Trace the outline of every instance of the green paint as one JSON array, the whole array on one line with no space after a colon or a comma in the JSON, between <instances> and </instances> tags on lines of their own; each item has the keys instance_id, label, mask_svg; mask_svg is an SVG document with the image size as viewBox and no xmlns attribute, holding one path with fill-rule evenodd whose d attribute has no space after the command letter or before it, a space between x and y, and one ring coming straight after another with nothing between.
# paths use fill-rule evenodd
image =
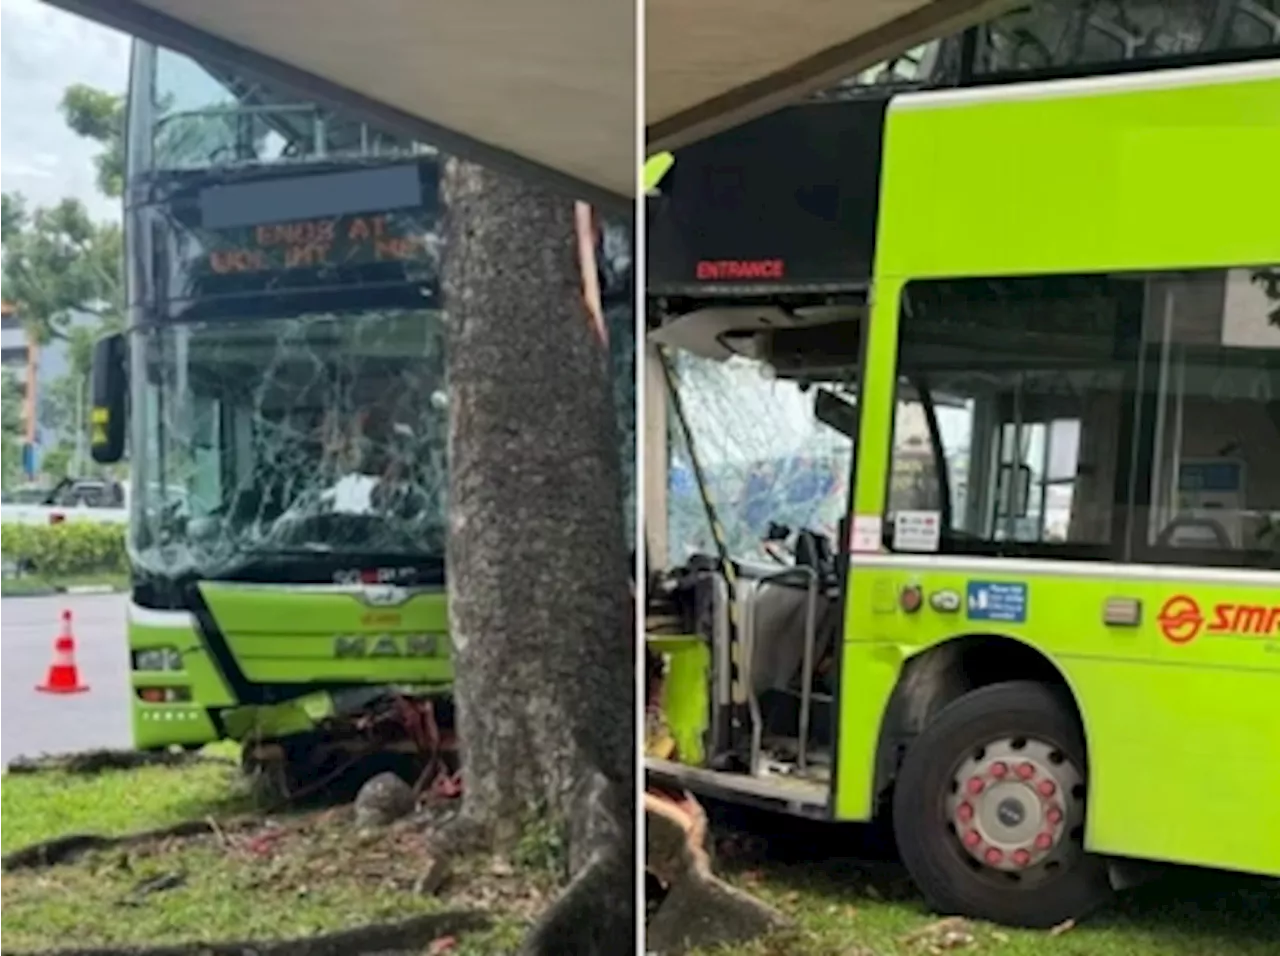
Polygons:
<instances>
[{"instance_id":1,"label":"green paint","mask_svg":"<svg viewBox=\"0 0 1280 956\"><path fill-rule=\"evenodd\" d=\"M246 677L249 681L294 683L343 682L370 684L401 683L448 683L452 678L449 650L446 596L443 591L418 594L398 607L371 607L349 592L207 582L200 584L200 592ZM431 657L395 656L340 657L337 653L337 638L363 636L367 647L386 634L403 650L410 638L434 637L437 653Z\"/></svg>"},{"instance_id":2,"label":"green paint","mask_svg":"<svg viewBox=\"0 0 1280 956\"><path fill-rule=\"evenodd\" d=\"M650 157L645 163L643 173L644 191L650 193L657 190L661 182L675 164L675 156L669 152L663 152Z\"/></svg>"},{"instance_id":3,"label":"green paint","mask_svg":"<svg viewBox=\"0 0 1280 956\"><path fill-rule=\"evenodd\" d=\"M223 707L234 703L234 699L202 641L191 618L186 626L156 626L132 620L128 624L129 651L170 648L177 649L181 656L183 671L131 672L130 683L132 728L135 748L150 749L174 745L198 745L218 740L218 733L206 709ZM143 702L138 696L138 689L143 687L187 687L191 689L192 703L155 704Z\"/></svg>"},{"instance_id":4,"label":"green paint","mask_svg":"<svg viewBox=\"0 0 1280 956\"><path fill-rule=\"evenodd\" d=\"M664 683L662 711L677 747L679 761L700 766L704 759L704 740L708 729L710 708L709 688L711 655L707 640L700 636L650 636L646 639L649 646L664 657L667 667Z\"/></svg>"},{"instance_id":5,"label":"green paint","mask_svg":"<svg viewBox=\"0 0 1280 956\"><path fill-rule=\"evenodd\" d=\"M906 278L1096 272L1111 269L1211 268L1276 262L1280 192L1273 188L1280 149L1280 74L1268 78L1194 86L945 105L946 98L933 93L935 106L907 108L912 96L895 103L887 120L876 254L877 300L885 306L878 283L891 277Z\"/></svg>"}]
</instances>

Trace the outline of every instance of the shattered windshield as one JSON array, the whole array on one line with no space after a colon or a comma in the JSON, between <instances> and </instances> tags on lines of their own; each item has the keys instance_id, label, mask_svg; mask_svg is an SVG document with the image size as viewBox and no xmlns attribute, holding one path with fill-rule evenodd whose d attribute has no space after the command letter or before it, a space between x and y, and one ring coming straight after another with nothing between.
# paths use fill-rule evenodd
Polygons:
<instances>
[{"instance_id":1,"label":"shattered windshield","mask_svg":"<svg viewBox=\"0 0 1280 956\"><path fill-rule=\"evenodd\" d=\"M689 431L687 436L676 419L669 426L668 533L668 562L679 565L696 554L716 554L716 547L698 488L689 445L697 457L731 557L746 560L773 560L764 542L771 522L825 534L833 543L847 506L848 482L853 448L849 439L815 419L813 393L794 382L764 377L761 365L738 357L722 362L683 353L672 354L674 376Z\"/></svg>"},{"instance_id":2,"label":"shattered windshield","mask_svg":"<svg viewBox=\"0 0 1280 956\"><path fill-rule=\"evenodd\" d=\"M135 377L135 488L131 548L136 565L153 573L222 576L256 561L322 555L443 558L445 541L447 408L443 325L437 311L386 310L346 314L319 314L177 325L135 332L133 346L141 374Z\"/></svg>"}]
</instances>

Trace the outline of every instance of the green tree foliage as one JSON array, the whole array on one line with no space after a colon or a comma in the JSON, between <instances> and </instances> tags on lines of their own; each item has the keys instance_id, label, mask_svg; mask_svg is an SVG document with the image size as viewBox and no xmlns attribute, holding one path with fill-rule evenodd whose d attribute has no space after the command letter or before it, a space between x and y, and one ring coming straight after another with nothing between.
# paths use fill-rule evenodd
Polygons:
<instances>
[{"instance_id":1,"label":"green tree foliage","mask_svg":"<svg viewBox=\"0 0 1280 956\"><path fill-rule=\"evenodd\" d=\"M3 282L6 301L14 304L32 339L44 345L57 339L68 347L68 373L43 385L40 400L40 425L49 432L73 436L44 452L41 470L57 478L66 473L71 456L76 426L85 427L87 408L89 398L87 384L94 340L102 334L124 328L123 239L119 224L95 222L81 201L70 197L48 207L31 208L22 195L5 193L2 212ZM119 197L123 191L125 118L123 97L80 84L67 88L59 108L68 128L103 147L94 160L99 188L107 197ZM20 455L8 455L11 445L21 448L21 420L11 429L7 413L4 428L6 480L11 466L20 472ZM77 315L94 316L95 323L76 322Z\"/></svg>"},{"instance_id":2,"label":"green tree foliage","mask_svg":"<svg viewBox=\"0 0 1280 956\"><path fill-rule=\"evenodd\" d=\"M100 143L104 148L95 159L98 188L108 197L119 197L123 194L124 171L125 97L81 84L76 84L67 89L60 104L60 110L69 128L81 137Z\"/></svg>"},{"instance_id":3,"label":"green tree foliage","mask_svg":"<svg viewBox=\"0 0 1280 956\"><path fill-rule=\"evenodd\" d=\"M3 426L0 430L3 446L0 450L0 463L3 469L2 480L2 488L8 489L20 482L22 477L21 456L23 421L22 409L24 398L23 389L15 373L10 369L4 369L0 402L0 413L3 417Z\"/></svg>"},{"instance_id":4,"label":"green tree foliage","mask_svg":"<svg viewBox=\"0 0 1280 956\"><path fill-rule=\"evenodd\" d=\"M6 299L14 305L38 342L68 338L73 313L78 311L98 316L105 324L118 327L123 308L122 271L122 235L118 224L94 223L80 200L67 198L53 206L28 212L21 195L4 195L3 279Z\"/></svg>"}]
</instances>

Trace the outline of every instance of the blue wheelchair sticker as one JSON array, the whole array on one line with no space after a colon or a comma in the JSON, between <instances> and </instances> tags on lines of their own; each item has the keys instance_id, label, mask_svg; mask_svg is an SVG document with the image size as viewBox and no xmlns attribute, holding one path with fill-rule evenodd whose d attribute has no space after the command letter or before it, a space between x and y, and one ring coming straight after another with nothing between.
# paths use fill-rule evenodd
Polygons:
<instances>
[{"instance_id":1,"label":"blue wheelchair sticker","mask_svg":"<svg viewBox=\"0 0 1280 956\"><path fill-rule=\"evenodd\" d=\"M1027 611L1027 586L1023 583L969 581L967 587L967 615L970 620L1010 623L1025 623Z\"/></svg>"}]
</instances>

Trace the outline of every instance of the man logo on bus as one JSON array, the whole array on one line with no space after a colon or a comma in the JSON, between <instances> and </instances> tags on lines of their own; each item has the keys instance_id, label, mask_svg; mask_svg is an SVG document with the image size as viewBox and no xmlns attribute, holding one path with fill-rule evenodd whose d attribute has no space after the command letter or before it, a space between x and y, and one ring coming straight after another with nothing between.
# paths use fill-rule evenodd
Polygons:
<instances>
[{"instance_id":1,"label":"man logo on bus","mask_svg":"<svg viewBox=\"0 0 1280 956\"><path fill-rule=\"evenodd\" d=\"M1187 595L1176 595L1167 600L1157 616L1157 622L1164 637L1172 643L1182 645L1190 643L1205 629L1210 634L1229 636L1275 638L1280 627L1280 605L1221 603L1214 605L1211 619L1206 619L1197 600Z\"/></svg>"},{"instance_id":2,"label":"man logo on bus","mask_svg":"<svg viewBox=\"0 0 1280 956\"><path fill-rule=\"evenodd\" d=\"M1204 619L1199 606L1195 599L1186 595L1178 595L1167 600L1156 618L1164 637L1174 644L1187 644L1198 636L1204 624Z\"/></svg>"}]
</instances>

